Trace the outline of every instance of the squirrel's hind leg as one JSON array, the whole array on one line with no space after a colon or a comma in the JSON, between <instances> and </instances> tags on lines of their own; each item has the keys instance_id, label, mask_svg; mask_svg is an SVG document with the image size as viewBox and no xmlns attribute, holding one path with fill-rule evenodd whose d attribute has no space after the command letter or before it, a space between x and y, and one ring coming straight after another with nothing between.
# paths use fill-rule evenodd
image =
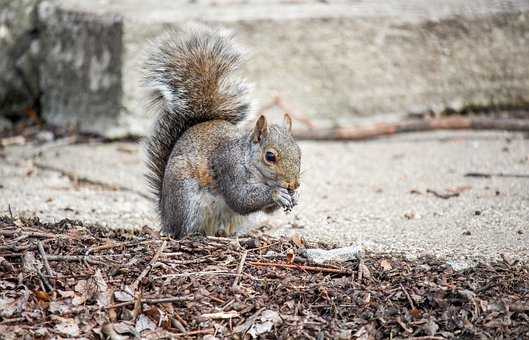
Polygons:
<instances>
[{"instance_id":1,"label":"squirrel's hind leg","mask_svg":"<svg viewBox=\"0 0 529 340\"><path fill-rule=\"evenodd\" d=\"M181 238L192 233L200 231L203 224L204 214L202 208L200 190L197 182L189 179L181 180L173 180L167 179L163 188L164 193L160 208L161 215L162 233L176 237Z\"/></svg>"}]
</instances>

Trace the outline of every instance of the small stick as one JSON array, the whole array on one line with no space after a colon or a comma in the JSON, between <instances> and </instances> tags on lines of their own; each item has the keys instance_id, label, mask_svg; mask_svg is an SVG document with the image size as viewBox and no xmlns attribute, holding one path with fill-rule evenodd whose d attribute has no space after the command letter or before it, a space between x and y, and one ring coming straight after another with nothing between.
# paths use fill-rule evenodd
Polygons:
<instances>
[{"instance_id":1,"label":"small stick","mask_svg":"<svg viewBox=\"0 0 529 340\"><path fill-rule=\"evenodd\" d=\"M349 271L339 269L323 267L308 266L292 264L288 264L269 262L254 262L252 261L247 263L254 266L269 267L276 267L290 269L294 269L311 272L333 273L338 274L350 274Z\"/></svg>"},{"instance_id":2,"label":"small stick","mask_svg":"<svg viewBox=\"0 0 529 340\"><path fill-rule=\"evenodd\" d=\"M210 328L208 329L196 330L187 332L185 333L178 333L172 334L175 336L185 336L198 335L211 334L215 332L215 330L214 328Z\"/></svg>"},{"instance_id":3,"label":"small stick","mask_svg":"<svg viewBox=\"0 0 529 340\"><path fill-rule=\"evenodd\" d=\"M464 173L464 177L468 177L487 178L496 177L515 178L529 178L529 174L514 174L494 173L486 173L474 172Z\"/></svg>"},{"instance_id":4,"label":"small stick","mask_svg":"<svg viewBox=\"0 0 529 340\"><path fill-rule=\"evenodd\" d=\"M167 242L165 239L164 241L147 266L140 274L132 284L131 288L134 292L137 288L142 279L147 275L157 261L164 249L165 249Z\"/></svg>"},{"instance_id":5,"label":"small stick","mask_svg":"<svg viewBox=\"0 0 529 340\"><path fill-rule=\"evenodd\" d=\"M241 258L240 262L237 269L237 275L234 280L232 285L232 289L234 289L237 287L246 259L247 255L247 251L244 251Z\"/></svg>"},{"instance_id":6,"label":"small stick","mask_svg":"<svg viewBox=\"0 0 529 340\"><path fill-rule=\"evenodd\" d=\"M405 331L409 333L413 333L413 330L407 327L402 321L400 317L398 317L397 316L396 321Z\"/></svg>"},{"instance_id":7,"label":"small stick","mask_svg":"<svg viewBox=\"0 0 529 340\"><path fill-rule=\"evenodd\" d=\"M78 262L86 262L92 264L99 265L104 264L102 265L106 265L106 263L99 261L97 261L94 257L90 256L78 255L50 255L46 258L50 261L57 261Z\"/></svg>"},{"instance_id":8,"label":"small stick","mask_svg":"<svg viewBox=\"0 0 529 340\"><path fill-rule=\"evenodd\" d=\"M191 301L195 298L191 295L191 296L168 297L162 298L156 298L148 299L144 298L140 300L141 303L154 304L166 303L186 301ZM114 304L99 308L99 307L96 309L113 309L126 306L132 305L136 303L136 302L137 301L133 300L132 301L128 301Z\"/></svg>"},{"instance_id":9,"label":"small stick","mask_svg":"<svg viewBox=\"0 0 529 340\"><path fill-rule=\"evenodd\" d=\"M36 271L41 281L45 287L47 291L52 292L55 290L48 280L37 267L36 270Z\"/></svg>"},{"instance_id":10,"label":"small stick","mask_svg":"<svg viewBox=\"0 0 529 340\"><path fill-rule=\"evenodd\" d=\"M213 271L191 272L184 273L170 274L166 274L158 276L154 276L153 279L164 279L182 277L196 276L211 275L215 275L236 276L237 274L223 270L213 270Z\"/></svg>"},{"instance_id":11,"label":"small stick","mask_svg":"<svg viewBox=\"0 0 529 340\"><path fill-rule=\"evenodd\" d=\"M171 297L162 298L154 299L136 299L129 301L113 304L106 306L99 306L95 305L89 306L79 306L71 310L61 313L61 315L75 314L76 313L83 312L87 310L91 311L104 310L109 310L127 306L133 305L138 302L141 303L153 304L174 302L187 301L193 301L195 296L189 295L191 296Z\"/></svg>"},{"instance_id":12,"label":"small stick","mask_svg":"<svg viewBox=\"0 0 529 340\"><path fill-rule=\"evenodd\" d=\"M10 215L11 219L15 219L13 217L13 215L10 204L8 204L8 208Z\"/></svg>"},{"instance_id":13,"label":"small stick","mask_svg":"<svg viewBox=\"0 0 529 340\"><path fill-rule=\"evenodd\" d=\"M161 240L148 240L140 241L136 240L136 241L125 242L107 245L103 245L89 248L85 254L85 255L89 255L91 252L95 252L97 251L110 249L122 247L122 246L139 245L151 243L156 242Z\"/></svg>"},{"instance_id":14,"label":"small stick","mask_svg":"<svg viewBox=\"0 0 529 340\"><path fill-rule=\"evenodd\" d=\"M500 130L522 132L529 132L529 119L500 119L492 118L472 117L452 116L452 117L432 119L413 120L391 124L378 124L372 127L362 128L349 127L325 129L311 129L294 131L295 139L306 140L367 140L401 133L420 132L439 130Z\"/></svg>"},{"instance_id":15,"label":"small stick","mask_svg":"<svg viewBox=\"0 0 529 340\"><path fill-rule=\"evenodd\" d=\"M11 323L15 323L18 322L27 320L23 317L16 317L18 318L4 319L4 320L0 322L0 325Z\"/></svg>"},{"instance_id":16,"label":"small stick","mask_svg":"<svg viewBox=\"0 0 529 340\"><path fill-rule=\"evenodd\" d=\"M409 302L412 309L416 309L415 308L413 300L405 288L401 283L400 286L400 287L402 291L403 291L407 298Z\"/></svg>"},{"instance_id":17,"label":"small stick","mask_svg":"<svg viewBox=\"0 0 529 340\"><path fill-rule=\"evenodd\" d=\"M50 276L54 276L55 275L49 264L48 260L47 255L45 252L43 245L41 241L38 241L37 244L38 250L42 258L44 266L48 275Z\"/></svg>"},{"instance_id":18,"label":"small stick","mask_svg":"<svg viewBox=\"0 0 529 340\"><path fill-rule=\"evenodd\" d=\"M436 197L443 199L448 199L454 197L458 197L460 194L458 192L452 193L442 194L438 192L431 189L427 189L426 192L429 193L430 193Z\"/></svg>"}]
</instances>

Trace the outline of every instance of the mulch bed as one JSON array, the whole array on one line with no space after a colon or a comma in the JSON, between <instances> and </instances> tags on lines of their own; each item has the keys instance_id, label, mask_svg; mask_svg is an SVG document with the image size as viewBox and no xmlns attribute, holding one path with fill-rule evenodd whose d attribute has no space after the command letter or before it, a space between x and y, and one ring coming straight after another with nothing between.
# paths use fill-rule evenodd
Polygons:
<instances>
[{"instance_id":1,"label":"mulch bed","mask_svg":"<svg viewBox=\"0 0 529 340\"><path fill-rule=\"evenodd\" d=\"M285 338L347 338L360 339L405 338L426 339L529 338L529 265L511 260L480 265L463 271L455 271L442 261L431 258L412 260L389 254L364 254L361 260L317 265L303 257L303 250L308 247L331 248L325 245L308 243L300 237L276 239L261 235L246 236L238 239L194 237L178 240L161 238L155 230L145 227L140 231L111 230L70 220L52 224L41 223L38 219L15 219L0 216L0 338L20 338L24 335L47 338L75 337L112 339L176 337Z\"/></svg>"}]
</instances>

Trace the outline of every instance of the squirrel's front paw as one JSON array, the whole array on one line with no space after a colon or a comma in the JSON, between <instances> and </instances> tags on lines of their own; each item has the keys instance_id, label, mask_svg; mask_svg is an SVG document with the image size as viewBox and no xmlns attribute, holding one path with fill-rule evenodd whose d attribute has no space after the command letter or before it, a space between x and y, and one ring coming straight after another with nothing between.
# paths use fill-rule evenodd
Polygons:
<instances>
[{"instance_id":1,"label":"squirrel's front paw","mask_svg":"<svg viewBox=\"0 0 529 340\"><path fill-rule=\"evenodd\" d=\"M287 189L280 187L278 187L273 190L272 194L272 198L274 202L285 210L285 212L289 212L294 206L296 202L295 201L293 196Z\"/></svg>"}]
</instances>

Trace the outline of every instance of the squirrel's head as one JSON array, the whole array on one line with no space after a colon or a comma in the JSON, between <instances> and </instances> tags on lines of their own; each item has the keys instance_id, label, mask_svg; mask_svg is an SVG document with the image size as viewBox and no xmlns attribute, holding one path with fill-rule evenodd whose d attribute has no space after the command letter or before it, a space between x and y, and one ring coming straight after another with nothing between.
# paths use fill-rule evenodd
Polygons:
<instances>
[{"instance_id":1,"label":"squirrel's head","mask_svg":"<svg viewBox=\"0 0 529 340\"><path fill-rule=\"evenodd\" d=\"M295 191L299 186L301 152L299 147L293 138L291 133L292 123L291 117L285 113L283 125L272 124L268 125L267 119L262 115L259 117L252 132L252 142L256 146L254 155L255 163L260 173L264 176L266 181L290 190Z\"/></svg>"}]
</instances>

